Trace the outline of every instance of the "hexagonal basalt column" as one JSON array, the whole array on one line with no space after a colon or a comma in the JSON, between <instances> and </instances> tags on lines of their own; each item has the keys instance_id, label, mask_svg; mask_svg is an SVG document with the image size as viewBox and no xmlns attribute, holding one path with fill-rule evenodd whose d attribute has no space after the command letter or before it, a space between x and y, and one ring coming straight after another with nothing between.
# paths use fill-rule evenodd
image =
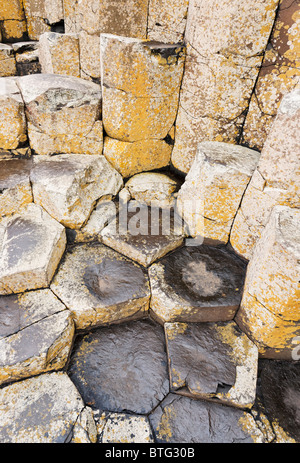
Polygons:
<instances>
[{"instance_id":1,"label":"hexagonal basalt column","mask_svg":"<svg viewBox=\"0 0 300 463\"><path fill-rule=\"evenodd\" d=\"M180 394L198 398L219 401L242 408L249 408L253 406L256 394L256 390L258 359L258 349L238 327L235 322L221 322L217 323L168 323L164 325L165 329L169 362L170 385L172 391L176 391Z\"/></svg>"},{"instance_id":2,"label":"hexagonal basalt column","mask_svg":"<svg viewBox=\"0 0 300 463\"><path fill-rule=\"evenodd\" d=\"M51 289L65 304L71 311L78 329L85 329L95 326L118 322L133 318L143 317L149 306L150 290L147 276L137 264L109 248L100 244L89 244L75 247L68 252L58 271L51 285Z\"/></svg>"},{"instance_id":3,"label":"hexagonal basalt column","mask_svg":"<svg viewBox=\"0 0 300 463\"><path fill-rule=\"evenodd\" d=\"M80 339L74 349L69 366L68 373L80 392L85 402L100 410L116 412L130 412L139 414L147 414L153 410L169 391L169 385L167 367L167 359L165 351L165 343L163 329L150 320L142 320L98 329Z\"/></svg>"},{"instance_id":4,"label":"hexagonal basalt column","mask_svg":"<svg viewBox=\"0 0 300 463\"><path fill-rule=\"evenodd\" d=\"M70 313L48 288L44 290L32 291L19 295L4 296L0 297L0 384L11 382L52 370L62 369L67 362L72 345L74 333L74 323Z\"/></svg>"},{"instance_id":5,"label":"hexagonal basalt column","mask_svg":"<svg viewBox=\"0 0 300 463\"><path fill-rule=\"evenodd\" d=\"M3 295L22 292L33 289L48 287L59 262L65 249L66 241L65 229L45 211L39 206L32 203L18 213L3 219L0 223L0 294Z\"/></svg>"},{"instance_id":6,"label":"hexagonal basalt column","mask_svg":"<svg viewBox=\"0 0 300 463\"><path fill-rule=\"evenodd\" d=\"M190 171L186 177L185 181L178 194L177 209L188 225L190 235L194 237L199 236L222 243L227 243L233 221L239 207L241 200L259 160L260 154L253 150L240 146L218 142L203 142L198 145L198 151Z\"/></svg>"},{"instance_id":7,"label":"hexagonal basalt column","mask_svg":"<svg viewBox=\"0 0 300 463\"><path fill-rule=\"evenodd\" d=\"M46 156L37 157L31 172L31 180L33 187L34 201L43 207L48 213L65 226L72 229L78 229L82 227L88 219L97 200L101 197L107 195L116 195L123 184L122 178L107 161L104 156L66 154L68 155L59 155L54 157Z\"/></svg>"},{"instance_id":8,"label":"hexagonal basalt column","mask_svg":"<svg viewBox=\"0 0 300 463\"><path fill-rule=\"evenodd\" d=\"M91 409L86 407L75 386L64 372L45 374L10 385L0 390L0 440L4 443L59 443L72 442L85 443L96 442L97 435L96 428Z\"/></svg>"},{"instance_id":9,"label":"hexagonal basalt column","mask_svg":"<svg viewBox=\"0 0 300 463\"><path fill-rule=\"evenodd\" d=\"M28 123L28 132L31 148L38 154L59 154L63 153L82 154L102 154L103 142L103 134L101 116L101 89L99 85L75 77L50 74L37 74L20 77L18 81L25 104Z\"/></svg>"},{"instance_id":10,"label":"hexagonal basalt column","mask_svg":"<svg viewBox=\"0 0 300 463\"><path fill-rule=\"evenodd\" d=\"M198 401L185 397L181 397L175 394L170 394L149 417L154 433L156 442L161 443L227 443L235 443L239 442L252 443L264 443L268 441L255 421L252 415L248 412L207 401Z\"/></svg>"},{"instance_id":11,"label":"hexagonal basalt column","mask_svg":"<svg viewBox=\"0 0 300 463\"><path fill-rule=\"evenodd\" d=\"M248 265L244 291L240 309L237 314L237 322L245 333L256 342L262 355L271 358L280 358L289 360L298 359L300 327L299 304L299 266L300 252L299 248L300 242L300 210L278 205L273 210L264 230L254 249L253 255Z\"/></svg>"},{"instance_id":12,"label":"hexagonal basalt column","mask_svg":"<svg viewBox=\"0 0 300 463\"><path fill-rule=\"evenodd\" d=\"M149 273L152 297L150 306L154 316L161 322L199 322L228 321L233 319L241 300L245 274L245 264L238 258L224 248L219 248L202 245L198 247L184 247L174 252L149 268Z\"/></svg>"},{"instance_id":13,"label":"hexagonal basalt column","mask_svg":"<svg viewBox=\"0 0 300 463\"><path fill-rule=\"evenodd\" d=\"M185 230L184 225L179 216L175 214L173 209L161 209L157 207L148 207L147 205L132 201L125 206L121 207L116 218L111 221L101 232L101 239L103 243L119 252L136 261L145 267L182 245L185 237Z\"/></svg>"}]
</instances>

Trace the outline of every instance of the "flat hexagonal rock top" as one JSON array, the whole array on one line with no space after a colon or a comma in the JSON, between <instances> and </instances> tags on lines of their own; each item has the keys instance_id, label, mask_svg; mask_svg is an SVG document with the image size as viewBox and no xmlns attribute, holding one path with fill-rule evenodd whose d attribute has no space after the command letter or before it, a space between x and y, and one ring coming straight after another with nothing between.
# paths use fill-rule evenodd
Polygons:
<instances>
[{"instance_id":1,"label":"flat hexagonal rock top","mask_svg":"<svg viewBox=\"0 0 300 463\"><path fill-rule=\"evenodd\" d=\"M113 250L101 244L95 243L76 246L69 249L51 285L53 291L72 312L78 330L144 316L149 307L150 290L148 278L141 267Z\"/></svg>"},{"instance_id":2,"label":"flat hexagonal rock top","mask_svg":"<svg viewBox=\"0 0 300 463\"><path fill-rule=\"evenodd\" d=\"M267 360L260 360L259 369L259 378L256 409L260 413L266 415L272 425L272 430L275 434L275 442L300 442L300 361L289 361Z\"/></svg>"},{"instance_id":3,"label":"flat hexagonal rock top","mask_svg":"<svg viewBox=\"0 0 300 463\"><path fill-rule=\"evenodd\" d=\"M30 171L32 164L32 160L13 159L9 160L0 160L0 217L11 214L18 211L23 206L29 203L33 200L30 182Z\"/></svg>"},{"instance_id":4,"label":"flat hexagonal rock top","mask_svg":"<svg viewBox=\"0 0 300 463\"><path fill-rule=\"evenodd\" d=\"M6 387L0 390L0 442L5 443L55 443L76 442L87 443L96 441L96 429L91 410L83 402L75 386L65 373L49 373L25 380Z\"/></svg>"},{"instance_id":5,"label":"flat hexagonal rock top","mask_svg":"<svg viewBox=\"0 0 300 463\"><path fill-rule=\"evenodd\" d=\"M64 227L55 220L45 211L38 205L31 203L19 212L10 217L3 219L0 223L0 294L4 295L23 292L27 290L43 288L48 287L65 249L66 241L66 236Z\"/></svg>"},{"instance_id":6,"label":"flat hexagonal rock top","mask_svg":"<svg viewBox=\"0 0 300 463\"><path fill-rule=\"evenodd\" d=\"M70 312L54 295L49 289L26 292L20 295L0 296L0 384L22 379L52 370L63 368L68 359L74 336L74 323Z\"/></svg>"},{"instance_id":7,"label":"flat hexagonal rock top","mask_svg":"<svg viewBox=\"0 0 300 463\"><path fill-rule=\"evenodd\" d=\"M147 414L156 407L169 391L169 385L163 328L147 319L114 326L100 328L83 337L75 346L70 362L68 373L80 392L85 402L100 410L115 412L130 412L140 414Z\"/></svg>"},{"instance_id":8,"label":"flat hexagonal rock top","mask_svg":"<svg viewBox=\"0 0 300 463\"><path fill-rule=\"evenodd\" d=\"M185 231L181 219L176 215L172 209L162 209L155 207L151 207L135 202L129 202L128 206L123 206L120 210L117 216L101 233L103 243L111 247L122 254L127 256L146 267L169 252L182 245L185 235Z\"/></svg>"},{"instance_id":9,"label":"flat hexagonal rock top","mask_svg":"<svg viewBox=\"0 0 300 463\"><path fill-rule=\"evenodd\" d=\"M94 416L98 432L98 442L101 443L149 443L154 442L153 435L148 418L144 416L134 415L126 413L116 413L104 412L98 417L96 412L94 412Z\"/></svg>"},{"instance_id":10,"label":"flat hexagonal rock top","mask_svg":"<svg viewBox=\"0 0 300 463\"><path fill-rule=\"evenodd\" d=\"M178 250L149 267L149 274L152 294L151 303L151 308L157 318L163 322L168 321L188 322L227 321L233 318L240 304L245 276L245 263L226 249L202 245L197 247L185 247Z\"/></svg>"},{"instance_id":11,"label":"flat hexagonal rock top","mask_svg":"<svg viewBox=\"0 0 300 463\"><path fill-rule=\"evenodd\" d=\"M251 414L235 408L217 404L212 402L195 400L173 394L169 394L165 400L158 406L154 412L149 415L150 422L155 435L156 442L167 443L265 443L266 439L256 424Z\"/></svg>"},{"instance_id":12,"label":"flat hexagonal rock top","mask_svg":"<svg viewBox=\"0 0 300 463\"><path fill-rule=\"evenodd\" d=\"M116 195L123 184L122 178L118 172L112 168L104 156L94 155L65 154L54 156L37 156L31 174L31 180L33 187L34 201L43 207L49 214L66 227L73 229L77 229L83 226L89 217L93 209L96 200L105 195Z\"/></svg>"},{"instance_id":13,"label":"flat hexagonal rock top","mask_svg":"<svg viewBox=\"0 0 300 463\"><path fill-rule=\"evenodd\" d=\"M216 400L243 408L251 408L255 402L256 391L258 356L258 349L244 333L240 331L235 322L220 322L218 323L168 323L164 325L167 343L169 370L171 390L193 397Z\"/></svg>"}]
</instances>

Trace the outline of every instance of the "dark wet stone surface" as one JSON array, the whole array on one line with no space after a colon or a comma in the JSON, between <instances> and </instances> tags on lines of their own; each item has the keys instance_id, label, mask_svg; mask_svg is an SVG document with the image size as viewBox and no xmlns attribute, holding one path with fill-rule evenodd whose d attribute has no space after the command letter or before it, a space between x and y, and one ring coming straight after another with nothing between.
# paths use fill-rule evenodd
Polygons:
<instances>
[{"instance_id":1,"label":"dark wet stone surface","mask_svg":"<svg viewBox=\"0 0 300 463\"><path fill-rule=\"evenodd\" d=\"M300 441L300 362L269 360L260 360L259 369L259 376L257 392L258 399L255 408L262 412L267 416L271 423L276 422L280 425L287 434L298 442Z\"/></svg>"},{"instance_id":2,"label":"dark wet stone surface","mask_svg":"<svg viewBox=\"0 0 300 463\"><path fill-rule=\"evenodd\" d=\"M246 414L242 411L237 409L209 402L195 400L173 394L169 394L165 400L160 405L149 417L156 440L159 443L249 443L253 442L251 435L243 428L242 421Z\"/></svg>"},{"instance_id":3,"label":"dark wet stone surface","mask_svg":"<svg viewBox=\"0 0 300 463\"><path fill-rule=\"evenodd\" d=\"M216 326L223 327L226 323L208 323L194 324L190 323L185 328L184 332L180 332L180 325L176 335L172 332L172 328L166 331L167 339L170 373L174 390L186 386L193 392L197 391L209 394L217 392L220 387L222 391L227 386L233 386L236 379L236 368L233 359L231 359L232 349L217 336Z\"/></svg>"},{"instance_id":4,"label":"dark wet stone surface","mask_svg":"<svg viewBox=\"0 0 300 463\"><path fill-rule=\"evenodd\" d=\"M196 247L185 247L169 255L160 262L164 267L164 276L166 284L177 294L191 304L200 307L231 306L238 308L241 300L246 268L243 262L224 248L203 245Z\"/></svg>"},{"instance_id":5,"label":"dark wet stone surface","mask_svg":"<svg viewBox=\"0 0 300 463\"><path fill-rule=\"evenodd\" d=\"M43 226L32 222L24 218L18 217L8 224L6 231L6 236L7 266L13 266L17 265L19 261L29 253L33 252L37 246L43 233Z\"/></svg>"},{"instance_id":6,"label":"dark wet stone surface","mask_svg":"<svg viewBox=\"0 0 300 463\"><path fill-rule=\"evenodd\" d=\"M2 160L0 163L0 192L6 189L17 186L20 183L27 180L29 184L29 176L30 170L32 166L32 161L28 159L29 160L15 159L10 160Z\"/></svg>"},{"instance_id":7,"label":"dark wet stone surface","mask_svg":"<svg viewBox=\"0 0 300 463\"><path fill-rule=\"evenodd\" d=\"M86 335L79 338L75 345L68 371L69 375L81 394L85 403L97 409L115 412L131 412L141 414L147 414L162 400L169 390L169 385L163 328L148 319L137 321L115 326L100 328Z\"/></svg>"}]
</instances>

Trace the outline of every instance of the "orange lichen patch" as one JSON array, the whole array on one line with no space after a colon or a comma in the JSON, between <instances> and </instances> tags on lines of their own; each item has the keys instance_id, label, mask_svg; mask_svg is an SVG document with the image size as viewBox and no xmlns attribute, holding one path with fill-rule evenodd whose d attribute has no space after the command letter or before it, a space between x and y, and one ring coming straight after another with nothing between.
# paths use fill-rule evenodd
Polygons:
<instances>
[{"instance_id":1,"label":"orange lichen patch","mask_svg":"<svg viewBox=\"0 0 300 463\"><path fill-rule=\"evenodd\" d=\"M170 404L164 408L164 412L158 425L156 430L158 438L165 442L170 442L172 438L172 423L176 417L176 412L172 404Z\"/></svg>"},{"instance_id":2,"label":"orange lichen patch","mask_svg":"<svg viewBox=\"0 0 300 463\"><path fill-rule=\"evenodd\" d=\"M28 181L28 184L18 185L12 189L6 190L1 194L0 199L0 217L5 215L10 215L22 208L33 201L33 198L31 188Z\"/></svg>"},{"instance_id":3,"label":"orange lichen patch","mask_svg":"<svg viewBox=\"0 0 300 463\"><path fill-rule=\"evenodd\" d=\"M143 140L131 143L124 142L107 137L105 137L104 144L104 156L123 177L129 177L139 172L148 171L166 166L169 164L172 150L172 147L162 140L153 139Z\"/></svg>"},{"instance_id":4,"label":"orange lichen patch","mask_svg":"<svg viewBox=\"0 0 300 463\"><path fill-rule=\"evenodd\" d=\"M23 7L23 1L21 0L5 0L5 2L2 2L1 6L0 15L0 21L5 20L23 20L25 19Z\"/></svg>"},{"instance_id":5,"label":"orange lichen patch","mask_svg":"<svg viewBox=\"0 0 300 463\"><path fill-rule=\"evenodd\" d=\"M251 414L249 413L244 413L239 420L239 424L244 431L249 435L250 435L254 443L260 443L264 442L263 435L259 429L255 424L255 422Z\"/></svg>"},{"instance_id":6,"label":"orange lichen patch","mask_svg":"<svg viewBox=\"0 0 300 463\"><path fill-rule=\"evenodd\" d=\"M27 28L25 20L5 20L2 24L2 34L5 40L9 40L10 41L15 40L21 40L24 36L26 34Z\"/></svg>"},{"instance_id":7,"label":"orange lichen patch","mask_svg":"<svg viewBox=\"0 0 300 463\"><path fill-rule=\"evenodd\" d=\"M183 39L186 24L189 2L188 0L150 0L148 18L148 39L162 41L165 43L177 43Z\"/></svg>"},{"instance_id":8,"label":"orange lichen patch","mask_svg":"<svg viewBox=\"0 0 300 463\"><path fill-rule=\"evenodd\" d=\"M62 75L68 75L76 77L80 77L79 46L78 36L72 34L68 35L69 34L44 33L40 38L39 43L39 58L43 73L50 73Z\"/></svg>"}]
</instances>

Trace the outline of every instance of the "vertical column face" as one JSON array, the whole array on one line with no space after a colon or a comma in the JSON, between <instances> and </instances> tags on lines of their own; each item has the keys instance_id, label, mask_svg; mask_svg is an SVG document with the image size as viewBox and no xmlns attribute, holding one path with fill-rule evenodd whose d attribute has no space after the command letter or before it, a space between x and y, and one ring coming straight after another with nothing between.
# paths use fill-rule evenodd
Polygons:
<instances>
[{"instance_id":1,"label":"vertical column face","mask_svg":"<svg viewBox=\"0 0 300 463\"><path fill-rule=\"evenodd\" d=\"M172 146L164 141L174 124L177 111L180 85L183 71L185 56L185 48L179 44L166 44L116 36L109 34L101 34L101 74L103 101L103 121L107 137L104 149L104 153L117 169L125 176L148 170L163 167L169 163Z\"/></svg>"},{"instance_id":2,"label":"vertical column face","mask_svg":"<svg viewBox=\"0 0 300 463\"><path fill-rule=\"evenodd\" d=\"M277 205L282 205L299 208L300 204L299 191L299 184L300 162L299 158L300 146L300 132L299 128L300 112L300 89L297 89L284 97L281 104L263 149L260 160L247 189L232 228L230 241L236 252L248 259L251 258L255 244L259 238L268 220L272 208Z\"/></svg>"},{"instance_id":3,"label":"vertical column face","mask_svg":"<svg viewBox=\"0 0 300 463\"><path fill-rule=\"evenodd\" d=\"M61 34L53 32L46 32L40 37L39 44L39 59L43 73L47 73L63 75L67 75L75 77L80 77L79 46L78 34Z\"/></svg>"},{"instance_id":4,"label":"vertical column face","mask_svg":"<svg viewBox=\"0 0 300 463\"><path fill-rule=\"evenodd\" d=\"M264 230L255 248L252 259L248 265L245 287L240 309L237 315L238 323L246 333L260 345L261 352L268 357L281 358L292 360L295 339L300 333L299 298L299 280L300 210L277 205L273 210Z\"/></svg>"},{"instance_id":5,"label":"vertical column face","mask_svg":"<svg viewBox=\"0 0 300 463\"><path fill-rule=\"evenodd\" d=\"M38 40L41 34L51 30L51 25L58 23L64 19L63 0L49 0L45 1L37 0L23 0L27 24L29 38L32 40Z\"/></svg>"},{"instance_id":6,"label":"vertical column face","mask_svg":"<svg viewBox=\"0 0 300 463\"><path fill-rule=\"evenodd\" d=\"M189 170L195 155L198 143L204 141L220 141L234 143L238 142L250 99L257 77L262 60L262 56L268 41L274 21L278 0L258 1L228 1L218 2L214 0L191 0L189 9L185 37L187 44L187 57L184 77L182 84L176 131L176 138L172 158L173 166L185 173Z\"/></svg>"},{"instance_id":7,"label":"vertical column face","mask_svg":"<svg viewBox=\"0 0 300 463\"><path fill-rule=\"evenodd\" d=\"M0 39L5 42L10 42L19 41L23 39L26 35L26 24L25 17L22 0L4 0L1 2L0 13Z\"/></svg>"},{"instance_id":8,"label":"vertical column face","mask_svg":"<svg viewBox=\"0 0 300 463\"><path fill-rule=\"evenodd\" d=\"M80 50L81 72L82 77L95 80L100 78L100 59L94 58L100 56L100 33L109 33L136 38L147 38L148 0L84 0L75 3L70 0L65 0L64 8L65 12L65 29L67 33L79 33Z\"/></svg>"},{"instance_id":9,"label":"vertical column face","mask_svg":"<svg viewBox=\"0 0 300 463\"><path fill-rule=\"evenodd\" d=\"M1 78L0 81L0 149L8 150L12 150L23 144L27 141L26 126L24 104L18 87L14 78Z\"/></svg>"},{"instance_id":10,"label":"vertical column face","mask_svg":"<svg viewBox=\"0 0 300 463\"><path fill-rule=\"evenodd\" d=\"M249 110L244 126L242 142L251 147L261 150L269 132L283 95L291 91L297 83L300 84L300 36L299 32L300 22L300 5L299 0L281 0L278 12L272 33L264 58L255 89L251 99Z\"/></svg>"},{"instance_id":11,"label":"vertical column face","mask_svg":"<svg viewBox=\"0 0 300 463\"><path fill-rule=\"evenodd\" d=\"M183 40L184 35L189 4L189 0L149 0L148 31L148 38L152 40L156 40L175 43Z\"/></svg>"}]
</instances>

